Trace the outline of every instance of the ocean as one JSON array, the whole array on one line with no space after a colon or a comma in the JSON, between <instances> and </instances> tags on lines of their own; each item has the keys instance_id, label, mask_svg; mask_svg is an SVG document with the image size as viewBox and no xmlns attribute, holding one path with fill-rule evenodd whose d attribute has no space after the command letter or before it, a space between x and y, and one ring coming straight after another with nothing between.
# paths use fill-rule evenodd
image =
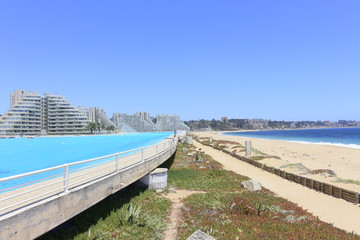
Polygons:
<instances>
[{"instance_id":1,"label":"ocean","mask_svg":"<svg viewBox=\"0 0 360 240\"><path fill-rule=\"evenodd\" d=\"M320 144L341 146L345 147L354 148L360 148L360 128L326 128L322 129L312 129L290 130L282 130L260 131L238 132L227 132L222 134L236 136L256 138L266 139L273 140L280 140L284 141L305 143Z\"/></svg>"}]
</instances>

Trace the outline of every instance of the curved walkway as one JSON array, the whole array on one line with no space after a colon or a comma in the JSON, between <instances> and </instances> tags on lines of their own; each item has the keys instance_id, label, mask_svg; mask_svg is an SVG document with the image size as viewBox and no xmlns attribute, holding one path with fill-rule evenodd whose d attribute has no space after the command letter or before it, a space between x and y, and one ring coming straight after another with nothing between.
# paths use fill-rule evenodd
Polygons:
<instances>
[{"instance_id":1,"label":"curved walkway","mask_svg":"<svg viewBox=\"0 0 360 240\"><path fill-rule=\"evenodd\" d=\"M286 180L241 161L225 153L203 145L195 141L193 142L195 146L202 149L215 160L223 164L225 170L229 170L242 175L259 180L262 186L270 190L279 196L297 204L319 218L322 221L330 223L339 228L349 232L353 232L360 235L360 205L347 202L344 200L334 198L299 185Z\"/></svg>"}]
</instances>

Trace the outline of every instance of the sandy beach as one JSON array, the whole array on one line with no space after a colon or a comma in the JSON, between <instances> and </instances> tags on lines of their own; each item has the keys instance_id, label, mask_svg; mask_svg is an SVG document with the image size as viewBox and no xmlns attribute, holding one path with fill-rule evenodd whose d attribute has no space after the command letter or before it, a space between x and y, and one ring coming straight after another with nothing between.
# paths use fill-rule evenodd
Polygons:
<instances>
[{"instance_id":1,"label":"sandy beach","mask_svg":"<svg viewBox=\"0 0 360 240\"><path fill-rule=\"evenodd\" d=\"M302 175L306 175L306 177L328 183L340 187L354 191L360 192L360 185L356 184L339 182L339 179L350 179L360 181L360 149L358 149L328 145L312 144L288 142L275 140L268 140L253 138L224 135L220 134L222 132L194 132L194 134L201 138L209 138L210 136L215 140L224 140L237 142L244 145L245 141L251 141L252 147L272 157L266 158L260 161L261 163L265 163L266 165L284 169L286 171ZM328 174L309 174L308 171L317 170L318 169L328 169L334 171L337 176L333 176ZM245 156L245 152L240 152L237 154ZM296 167L300 165L305 168Z\"/></svg>"},{"instance_id":2,"label":"sandy beach","mask_svg":"<svg viewBox=\"0 0 360 240\"><path fill-rule=\"evenodd\" d=\"M201 148L215 160L223 164L224 168L245 176L259 180L262 186L270 190L279 196L292 201L313 214L321 220L332 224L337 227L345 230L349 232L354 232L360 235L360 226L358 223L360 219L360 209L359 204L353 204L341 199L338 199L307 188L303 186L281 178L271 173L262 170L220 151L194 141L194 145ZM301 154L309 154L310 160L305 158L304 164L311 161L312 157L316 159L320 157L320 161L313 163L312 167L317 168L323 168L329 165L336 166L332 169L341 169L342 163L339 164L335 157L328 152L331 151L336 156L341 156L346 153L348 159L353 159L360 154L360 152L352 149L346 149L329 146L310 145L310 149L307 149L307 144L295 144L284 142L250 139L245 140L251 140L254 147L263 151L268 151L267 154L278 154L284 158L295 159L297 163L302 159ZM215 139L219 139L231 141L244 141L245 138L226 136L208 132L204 133L195 133L200 137L211 136ZM351 168L348 175L347 171L343 171L345 177L351 177ZM347 188L355 188L359 185L349 184L342 184L346 186L354 185ZM326 157L332 156L330 164L326 162ZM282 162L282 164L287 163L283 160L277 160ZM321 151L327 151L322 155ZM349 167L346 164L345 170ZM265 160L270 162L275 160Z\"/></svg>"}]
</instances>

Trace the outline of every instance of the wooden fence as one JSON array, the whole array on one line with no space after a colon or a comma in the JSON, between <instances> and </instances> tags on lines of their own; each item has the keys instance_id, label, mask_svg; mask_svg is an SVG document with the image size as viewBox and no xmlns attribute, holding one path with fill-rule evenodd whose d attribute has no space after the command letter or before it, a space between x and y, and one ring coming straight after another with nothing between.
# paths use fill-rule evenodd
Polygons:
<instances>
[{"instance_id":1,"label":"wooden fence","mask_svg":"<svg viewBox=\"0 0 360 240\"><path fill-rule=\"evenodd\" d=\"M360 193L352 191L337 187L333 185L308 178L291 173L285 171L277 168L271 167L256 161L236 154L227 150L205 143L198 141L202 144L213 148L219 150L232 156L242 161L250 164L254 166L262 169L265 171L272 173L290 181L297 183L309 188L323 193L334 197L343 199L349 202L355 203L356 204L360 203Z\"/></svg>"}]
</instances>

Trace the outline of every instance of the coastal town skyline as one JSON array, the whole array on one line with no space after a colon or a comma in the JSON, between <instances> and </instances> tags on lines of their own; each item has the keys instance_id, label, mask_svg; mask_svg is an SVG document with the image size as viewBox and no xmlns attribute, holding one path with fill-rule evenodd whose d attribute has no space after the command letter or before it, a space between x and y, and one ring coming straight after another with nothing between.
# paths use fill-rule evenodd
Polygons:
<instances>
[{"instance_id":1,"label":"coastal town skyline","mask_svg":"<svg viewBox=\"0 0 360 240\"><path fill-rule=\"evenodd\" d=\"M9 94L16 89L25 89L41 93L48 92L65 96L78 106L101 106L107 113L122 112L131 113L142 111L180 115L183 120L216 119L226 116L230 119L264 119L294 121L310 120L317 121L360 120L360 112L354 111L353 104L359 102L360 75L359 62L360 49L358 45L360 38L358 9L360 4L357 0L344 3L333 1L305 1L299 2L275 1L258 3L231 1L225 3L206 1L156 2L116 2L100 3L84 1L74 2L66 1L59 3L42 1L35 3L23 1L0 3L0 27L2 36L7 36L0 39L0 115L9 109Z\"/></svg>"},{"instance_id":2,"label":"coastal town skyline","mask_svg":"<svg viewBox=\"0 0 360 240\"><path fill-rule=\"evenodd\" d=\"M114 133L153 132L185 130L189 132L190 128L183 123L178 115L158 114L153 119L148 112L137 112L131 115L123 113L116 113L110 118L102 108L96 107L88 107L76 106L64 97L60 95L56 95L46 92L43 96L36 92L27 91L19 89L10 94L10 106L9 110L0 116L0 136L31 135L43 135L84 134L88 133L93 134L96 130L99 133Z\"/></svg>"}]
</instances>

